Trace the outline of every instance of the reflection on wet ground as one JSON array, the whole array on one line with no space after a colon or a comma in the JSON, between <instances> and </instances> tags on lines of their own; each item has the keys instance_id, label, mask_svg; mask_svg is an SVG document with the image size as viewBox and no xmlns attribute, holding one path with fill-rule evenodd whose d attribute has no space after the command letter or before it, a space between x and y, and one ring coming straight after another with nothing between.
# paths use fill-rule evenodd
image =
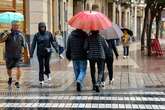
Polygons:
<instances>
[{"instance_id":1,"label":"reflection on wet ground","mask_svg":"<svg viewBox=\"0 0 165 110\"><path fill-rule=\"evenodd\" d=\"M67 60L61 60L58 58L53 56L51 60L51 68L52 72L51 74L52 80L50 81L45 80L45 84L41 87L38 81L38 63L36 59L32 60L30 67L23 67L23 72L21 82L21 88L17 90L14 86L14 82L10 89L7 85L7 76L5 66L0 66L1 71L0 80L0 107L5 108L8 110L18 109L22 110L22 108L27 109L56 109L54 108L63 109L74 109L79 108L94 109L98 108L107 109L141 109L154 109L152 110L161 109L165 109L165 72L164 74L165 68L164 69L165 61L165 57L148 57L141 54L138 44L133 44L131 48L130 56L127 60L122 58L122 50L119 48L120 55L119 60L114 60L114 82L111 84L109 84L109 80L107 74L107 70L105 71L106 81L105 80L106 85L102 89L100 93L92 92L92 86L89 65L85 80L83 89L81 93L76 92L76 85L74 81L74 75L72 67L72 62L68 62Z\"/></svg>"}]
</instances>

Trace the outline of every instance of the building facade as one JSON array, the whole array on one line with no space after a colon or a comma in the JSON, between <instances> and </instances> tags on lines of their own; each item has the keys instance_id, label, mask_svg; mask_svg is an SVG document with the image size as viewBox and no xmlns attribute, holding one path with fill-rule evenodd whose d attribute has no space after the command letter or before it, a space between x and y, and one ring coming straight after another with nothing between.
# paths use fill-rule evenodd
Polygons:
<instances>
[{"instance_id":1,"label":"building facade","mask_svg":"<svg viewBox=\"0 0 165 110\"><path fill-rule=\"evenodd\" d=\"M0 0L0 13L7 12L19 12L23 14L24 16L24 20L22 23L21 29L25 34L28 42L30 45L30 39L38 30L38 23L41 22L45 22L47 26L47 30L51 31L53 33L60 30L66 35L68 28L67 22L70 17L73 16L73 0ZM4 63L4 44L0 44L0 62ZM0 24L0 32L5 30L9 30L10 28L10 24Z\"/></svg>"},{"instance_id":2,"label":"building facade","mask_svg":"<svg viewBox=\"0 0 165 110\"><path fill-rule=\"evenodd\" d=\"M68 26L67 22L72 16L81 11L86 10L92 10L99 11L103 13L108 16L109 19L114 23L118 24L119 26L128 28L132 30L137 38L138 39L140 39L140 35L142 28L144 13L144 6L145 8L144 2L140 3L138 3L133 0L131 0L131 3L126 0L0 0L0 13L8 11L13 12L19 12L23 14L24 16L24 21L22 24L21 29L25 34L28 42L30 43L30 36L34 35L38 30L38 24L39 22L43 21L47 24L47 29L53 33L57 31L62 31L65 38L66 40L67 38L67 34L69 30L71 27ZM1 25L0 23L0 31L2 31L10 28L10 25ZM1 58L1 60L3 55L2 53L3 49L0 49Z\"/></svg>"}]
</instances>

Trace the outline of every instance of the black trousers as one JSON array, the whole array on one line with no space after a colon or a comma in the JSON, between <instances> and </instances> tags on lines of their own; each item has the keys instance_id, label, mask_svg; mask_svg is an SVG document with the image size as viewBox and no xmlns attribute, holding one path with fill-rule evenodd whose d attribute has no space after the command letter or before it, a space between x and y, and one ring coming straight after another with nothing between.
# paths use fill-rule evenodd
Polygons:
<instances>
[{"instance_id":1,"label":"black trousers","mask_svg":"<svg viewBox=\"0 0 165 110\"><path fill-rule=\"evenodd\" d=\"M44 81L44 74L49 75L50 73L50 68L49 64L51 55L51 53L48 53L44 55L38 55L39 69L39 81Z\"/></svg>"},{"instance_id":2,"label":"black trousers","mask_svg":"<svg viewBox=\"0 0 165 110\"><path fill-rule=\"evenodd\" d=\"M112 58L106 58L105 62L107 65L108 72L109 78L109 80L112 80L113 78L113 63L114 59ZM102 82L103 81L105 81L105 77L103 72Z\"/></svg>"},{"instance_id":3,"label":"black trousers","mask_svg":"<svg viewBox=\"0 0 165 110\"><path fill-rule=\"evenodd\" d=\"M90 66L91 74L92 82L93 86L95 86L97 82L98 83L102 83L101 82L103 76L105 64L105 61L102 59L99 59L95 60L89 60L90 62ZM96 77L95 72L96 74L96 68L95 64L97 64L98 74L98 78L96 83Z\"/></svg>"}]
</instances>

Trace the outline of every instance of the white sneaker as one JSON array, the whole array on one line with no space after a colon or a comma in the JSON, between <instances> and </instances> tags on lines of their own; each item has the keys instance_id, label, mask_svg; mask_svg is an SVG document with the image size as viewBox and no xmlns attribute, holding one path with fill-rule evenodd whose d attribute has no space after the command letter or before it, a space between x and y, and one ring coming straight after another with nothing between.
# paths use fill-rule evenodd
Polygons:
<instances>
[{"instance_id":1,"label":"white sneaker","mask_svg":"<svg viewBox=\"0 0 165 110\"><path fill-rule=\"evenodd\" d=\"M105 81L101 82L101 86L104 87L105 87L105 82L103 82Z\"/></svg>"},{"instance_id":2,"label":"white sneaker","mask_svg":"<svg viewBox=\"0 0 165 110\"><path fill-rule=\"evenodd\" d=\"M126 56L123 56L123 59L126 59Z\"/></svg>"},{"instance_id":3,"label":"white sneaker","mask_svg":"<svg viewBox=\"0 0 165 110\"><path fill-rule=\"evenodd\" d=\"M51 76L49 74L48 81L51 81Z\"/></svg>"},{"instance_id":4,"label":"white sneaker","mask_svg":"<svg viewBox=\"0 0 165 110\"><path fill-rule=\"evenodd\" d=\"M44 83L44 81L40 81L40 85L43 85Z\"/></svg>"},{"instance_id":5,"label":"white sneaker","mask_svg":"<svg viewBox=\"0 0 165 110\"><path fill-rule=\"evenodd\" d=\"M49 82L51 79L50 72L47 76L47 73L46 76Z\"/></svg>"},{"instance_id":6,"label":"white sneaker","mask_svg":"<svg viewBox=\"0 0 165 110\"><path fill-rule=\"evenodd\" d=\"M109 81L109 84L112 84L114 80L114 77L113 79Z\"/></svg>"}]
</instances>

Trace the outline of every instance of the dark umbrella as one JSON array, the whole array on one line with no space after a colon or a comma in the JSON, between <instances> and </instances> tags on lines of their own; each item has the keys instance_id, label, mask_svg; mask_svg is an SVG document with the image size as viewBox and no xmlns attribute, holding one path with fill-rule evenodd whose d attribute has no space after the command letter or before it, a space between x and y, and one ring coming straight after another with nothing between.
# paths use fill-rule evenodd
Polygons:
<instances>
[{"instance_id":1,"label":"dark umbrella","mask_svg":"<svg viewBox=\"0 0 165 110\"><path fill-rule=\"evenodd\" d=\"M133 36L133 32L129 29L125 28L120 29L124 32L124 31L128 31L126 32L131 36Z\"/></svg>"}]
</instances>

